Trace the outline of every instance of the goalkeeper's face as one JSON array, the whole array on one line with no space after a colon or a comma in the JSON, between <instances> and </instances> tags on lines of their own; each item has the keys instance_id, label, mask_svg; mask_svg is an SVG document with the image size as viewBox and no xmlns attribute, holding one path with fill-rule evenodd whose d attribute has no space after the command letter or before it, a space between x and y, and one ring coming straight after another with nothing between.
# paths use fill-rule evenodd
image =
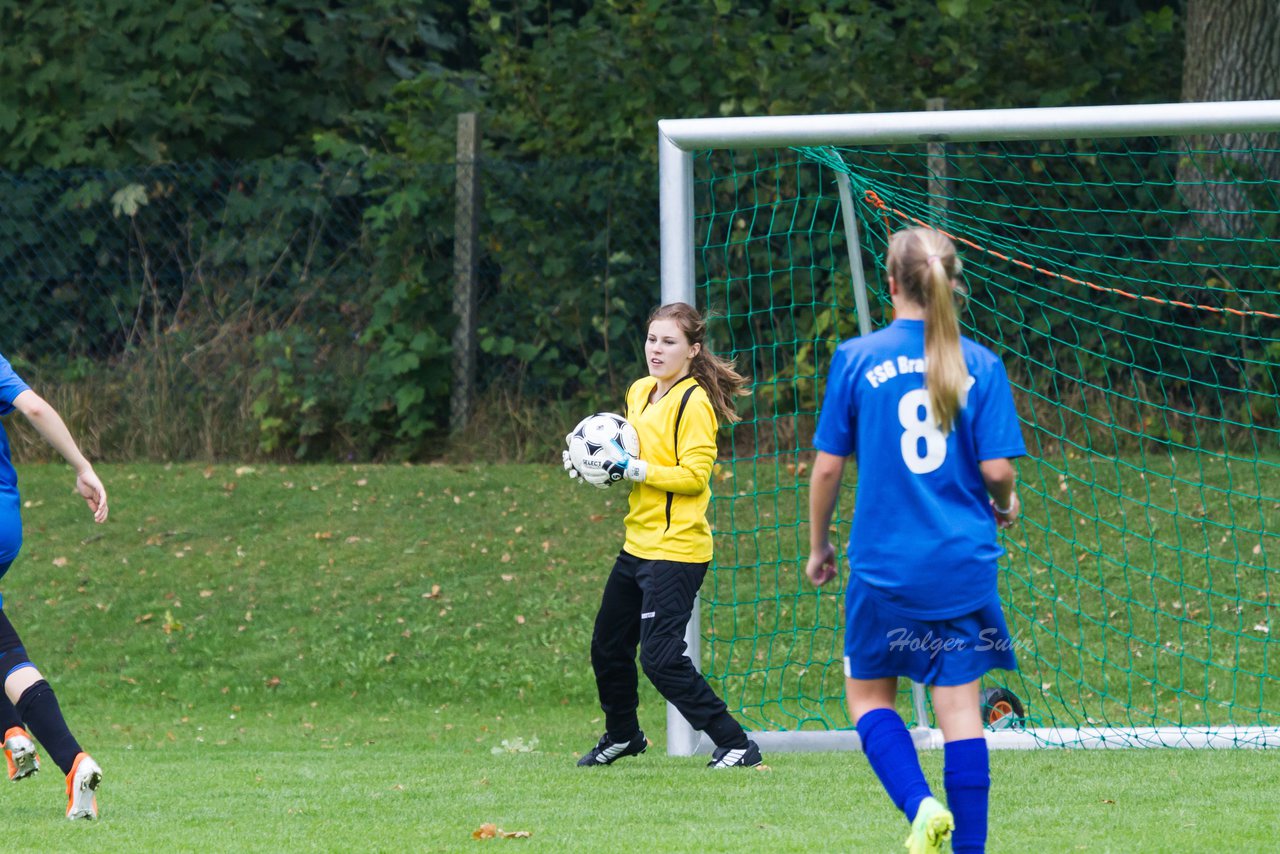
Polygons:
<instances>
[{"instance_id":1,"label":"goalkeeper's face","mask_svg":"<svg viewBox=\"0 0 1280 854\"><path fill-rule=\"evenodd\" d=\"M645 347L646 361L650 375L662 382L674 382L688 374L694 357L700 349L700 344L690 344L686 335L674 320L666 319L658 319L650 324Z\"/></svg>"}]
</instances>

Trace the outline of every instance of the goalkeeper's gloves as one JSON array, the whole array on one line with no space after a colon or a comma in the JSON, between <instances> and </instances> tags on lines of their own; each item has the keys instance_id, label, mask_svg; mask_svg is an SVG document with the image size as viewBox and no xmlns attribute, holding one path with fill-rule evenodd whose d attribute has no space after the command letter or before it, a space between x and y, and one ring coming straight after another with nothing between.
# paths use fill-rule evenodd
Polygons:
<instances>
[{"instance_id":1,"label":"goalkeeper's gloves","mask_svg":"<svg viewBox=\"0 0 1280 854\"><path fill-rule=\"evenodd\" d=\"M643 482L647 475L647 464L642 460L628 456L619 459L605 462L603 468L612 482L624 479L636 482Z\"/></svg>"},{"instance_id":2,"label":"goalkeeper's gloves","mask_svg":"<svg viewBox=\"0 0 1280 854\"><path fill-rule=\"evenodd\" d=\"M564 450L562 454L563 465L569 477L580 484L588 483L599 488L607 488L610 484L611 480L607 472L601 470L587 474L580 473L573 464L568 451Z\"/></svg>"},{"instance_id":3,"label":"goalkeeper's gloves","mask_svg":"<svg viewBox=\"0 0 1280 854\"><path fill-rule=\"evenodd\" d=\"M570 478L581 482L579 474L573 464L568 451L564 450L562 453L562 458L563 466Z\"/></svg>"}]
</instances>

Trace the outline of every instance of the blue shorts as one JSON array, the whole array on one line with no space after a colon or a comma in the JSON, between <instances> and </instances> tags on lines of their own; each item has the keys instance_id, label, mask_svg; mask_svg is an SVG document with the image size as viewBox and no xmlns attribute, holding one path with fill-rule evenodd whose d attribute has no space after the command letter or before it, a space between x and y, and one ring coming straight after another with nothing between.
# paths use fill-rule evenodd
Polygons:
<instances>
[{"instance_id":1,"label":"blue shorts","mask_svg":"<svg viewBox=\"0 0 1280 854\"><path fill-rule=\"evenodd\" d=\"M945 686L962 685L976 680L992 669L1016 670L1017 666L1014 647L998 598L968 615L944 620L920 620L900 615L885 608L870 587L854 576L850 578L846 601L845 673L848 678L873 679L905 676L920 684Z\"/></svg>"}]
</instances>

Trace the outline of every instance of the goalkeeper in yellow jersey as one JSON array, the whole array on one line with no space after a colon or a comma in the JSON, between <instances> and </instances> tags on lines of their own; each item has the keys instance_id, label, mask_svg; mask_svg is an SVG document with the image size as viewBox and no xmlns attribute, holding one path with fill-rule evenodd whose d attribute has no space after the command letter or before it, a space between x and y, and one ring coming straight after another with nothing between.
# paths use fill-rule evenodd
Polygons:
<instances>
[{"instance_id":1,"label":"goalkeeper in yellow jersey","mask_svg":"<svg viewBox=\"0 0 1280 854\"><path fill-rule=\"evenodd\" d=\"M661 694L697 729L704 731L716 745L709 768L750 767L762 763L761 753L686 655L685 633L695 598L713 555L713 541L707 513L719 418L733 423L739 420L733 405L734 395L745 394L746 379L704 346L705 321L691 305L674 303L657 308L650 316L645 347L648 375L634 382L627 393L626 417L640 435L640 457L621 457L607 464L601 475L632 482L623 546L606 583L592 636L591 655L606 730L596 746L578 761L581 766L605 765L645 751L648 743L638 723L637 644L642 669Z\"/></svg>"}]
</instances>

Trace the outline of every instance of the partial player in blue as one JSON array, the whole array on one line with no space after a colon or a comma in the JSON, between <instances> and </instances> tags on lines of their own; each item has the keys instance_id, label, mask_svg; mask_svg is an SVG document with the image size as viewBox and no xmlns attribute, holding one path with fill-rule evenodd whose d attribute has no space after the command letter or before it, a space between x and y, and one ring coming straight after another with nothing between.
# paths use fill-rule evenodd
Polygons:
<instances>
[{"instance_id":1,"label":"partial player in blue","mask_svg":"<svg viewBox=\"0 0 1280 854\"><path fill-rule=\"evenodd\" d=\"M15 781L29 777L40 769L33 734L66 776L68 800L67 819L97 819L96 792L103 775L99 766L81 747L67 726L54 692L31 661L0 600L0 670L4 689L0 697L0 729L4 734L3 746L10 780ZM76 475L75 489L87 504L96 523L105 522L108 514L107 497L103 485L56 410L35 392L13 371L9 362L0 355L0 416L18 410L44 439L74 468ZM0 426L0 578L6 573L18 554L22 543L21 503L7 435Z\"/></svg>"},{"instance_id":2,"label":"partial player in blue","mask_svg":"<svg viewBox=\"0 0 1280 854\"><path fill-rule=\"evenodd\" d=\"M932 229L914 228L893 234L885 261L895 320L881 331L841 343L833 357L814 441L817 451L810 487L810 554L805 572L819 586L836 577L836 556L828 534L847 457L856 457L858 482L848 553L850 571L846 602L846 699L868 760L893 801L912 824L907 846L911 852L937 852L950 837L955 852L981 852L986 840L990 774L980 703L979 678L990 669L1016 669L1016 660L997 591L997 562L1002 553L996 528L1010 526L1020 513L1012 459L1026 453L1007 375L997 355L960 334L956 308L960 262L951 239ZM930 686L936 719L944 734L946 806L932 796L904 722L895 709L899 676Z\"/></svg>"}]
</instances>

